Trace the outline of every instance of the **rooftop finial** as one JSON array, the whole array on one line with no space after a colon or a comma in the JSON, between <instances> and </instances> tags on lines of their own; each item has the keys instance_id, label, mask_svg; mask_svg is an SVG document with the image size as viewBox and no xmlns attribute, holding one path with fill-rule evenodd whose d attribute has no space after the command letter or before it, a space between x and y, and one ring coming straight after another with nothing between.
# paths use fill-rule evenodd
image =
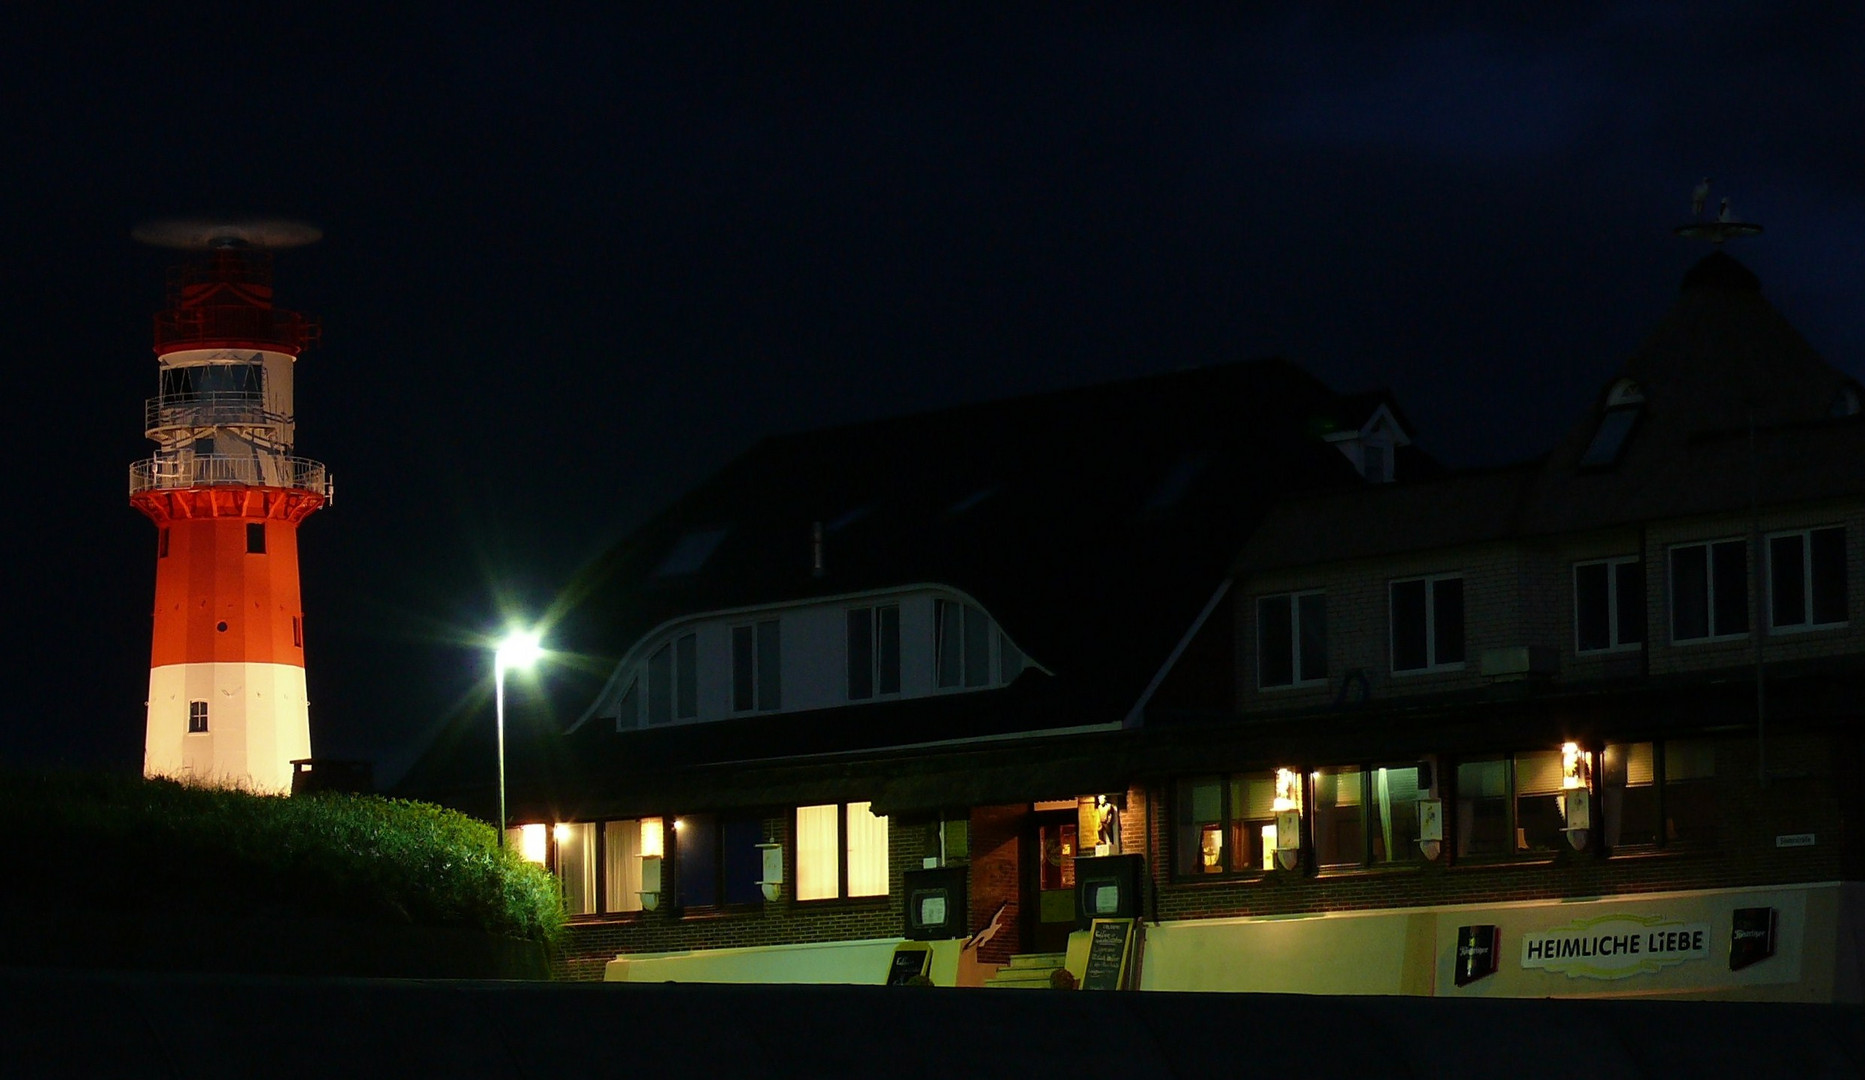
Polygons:
<instances>
[{"instance_id":1,"label":"rooftop finial","mask_svg":"<svg viewBox=\"0 0 1865 1080\"><path fill-rule=\"evenodd\" d=\"M1702 220L1709 199L1711 178L1705 177L1698 182L1691 195L1692 222L1675 228L1675 235L1688 239L1700 239L1719 245L1733 238L1758 235L1763 231L1759 224L1740 221L1732 210L1729 196L1722 197L1715 220Z\"/></svg>"}]
</instances>

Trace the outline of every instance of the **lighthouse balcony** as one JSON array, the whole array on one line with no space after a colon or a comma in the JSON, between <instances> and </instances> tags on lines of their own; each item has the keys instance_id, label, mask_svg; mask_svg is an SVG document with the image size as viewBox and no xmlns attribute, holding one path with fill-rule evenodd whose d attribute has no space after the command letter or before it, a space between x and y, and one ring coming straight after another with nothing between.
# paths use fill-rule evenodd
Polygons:
<instances>
[{"instance_id":1,"label":"lighthouse balcony","mask_svg":"<svg viewBox=\"0 0 1865 1080\"><path fill-rule=\"evenodd\" d=\"M130 468L130 495L159 490L177 490L226 485L296 489L312 492L330 500L333 494L331 478L324 463L304 458L279 455L233 455L181 453L137 461Z\"/></svg>"},{"instance_id":2,"label":"lighthouse balcony","mask_svg":"<svg viewBox=\"0 0 1865 1080\"><path fill-rule=\"evenodd\" d=\"M255 391L210 391L190 394L169 395L145 400L145 434L152 438L161 431L213 427L258 427L281 428L289 426L294 418L290 415L266 409L263 393Z\"/></svg>"}]
</instances>

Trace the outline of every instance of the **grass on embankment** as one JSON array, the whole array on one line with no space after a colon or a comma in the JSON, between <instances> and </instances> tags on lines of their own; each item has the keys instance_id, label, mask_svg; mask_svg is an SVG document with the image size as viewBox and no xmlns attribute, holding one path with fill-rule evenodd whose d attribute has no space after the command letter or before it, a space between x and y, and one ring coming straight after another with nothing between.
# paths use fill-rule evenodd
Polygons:
<instances>
[{"instance_id":1,"label":"grass on embankment","mask_svg":"<svg viewBox=\"0 0 1865 1080\"><path fill-rule=\"evenodd\" d=\"M38 895L48 904L103 906L199 900L208 910L260 910L318 918L470 929L555 945L565 921L556 882L547 872L499 846L494 828L439 806L370 796L331 794L285 798L104 774L42 773L0 770L0 819L8 822L20 875L3 899L12 903Z\"/></svg>"}]
</instances>

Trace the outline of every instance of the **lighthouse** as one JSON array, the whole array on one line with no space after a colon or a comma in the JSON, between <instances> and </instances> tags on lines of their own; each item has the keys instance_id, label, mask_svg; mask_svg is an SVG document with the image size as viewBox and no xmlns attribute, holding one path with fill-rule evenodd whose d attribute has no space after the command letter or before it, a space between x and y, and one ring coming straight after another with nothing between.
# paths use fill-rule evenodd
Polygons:
<instances>
[{"instance_id":1,"label":"lighthouse","mask_svg":"<svg viewBox=\"0 0 1865 1080\"><path fill-rule=\"evenodd\" d=\"M144 403L144 434L155 443L154 455L130 466L129 501L156 524L156 582L145 744L144 775L271 793L290 791L294 760L311 758L297 538L298 524L332 499L331 481L324 464L295 456L294 366L298 356L319 337L316 324L273 303L273 252L317 241L319 230L300 223L270 220L199 220L156 222L136 229L137 240L183 252L185 261L169 271L167 306L155 316L156 394Z\"/></svg>"}]
</instances>

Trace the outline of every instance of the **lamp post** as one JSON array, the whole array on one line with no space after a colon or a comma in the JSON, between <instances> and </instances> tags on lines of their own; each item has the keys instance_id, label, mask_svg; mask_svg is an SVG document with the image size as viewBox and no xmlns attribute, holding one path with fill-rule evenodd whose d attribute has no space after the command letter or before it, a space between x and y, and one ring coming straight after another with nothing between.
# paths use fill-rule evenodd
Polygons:
<instances>
[{"instance_id":1,"label":"lamp post","mask_svg":"<svg viewBox=\"0 0 1865 1080\"><path fill-rule=\"evenodd\" d=\"M497 644L494 656L498 777L498 812L497 833L501 850L507 846L504 719L505 713L505 672L509 669L529 669L542 654L541 635L534 631L513 631Z\"/></svg>"}]
</instances>

